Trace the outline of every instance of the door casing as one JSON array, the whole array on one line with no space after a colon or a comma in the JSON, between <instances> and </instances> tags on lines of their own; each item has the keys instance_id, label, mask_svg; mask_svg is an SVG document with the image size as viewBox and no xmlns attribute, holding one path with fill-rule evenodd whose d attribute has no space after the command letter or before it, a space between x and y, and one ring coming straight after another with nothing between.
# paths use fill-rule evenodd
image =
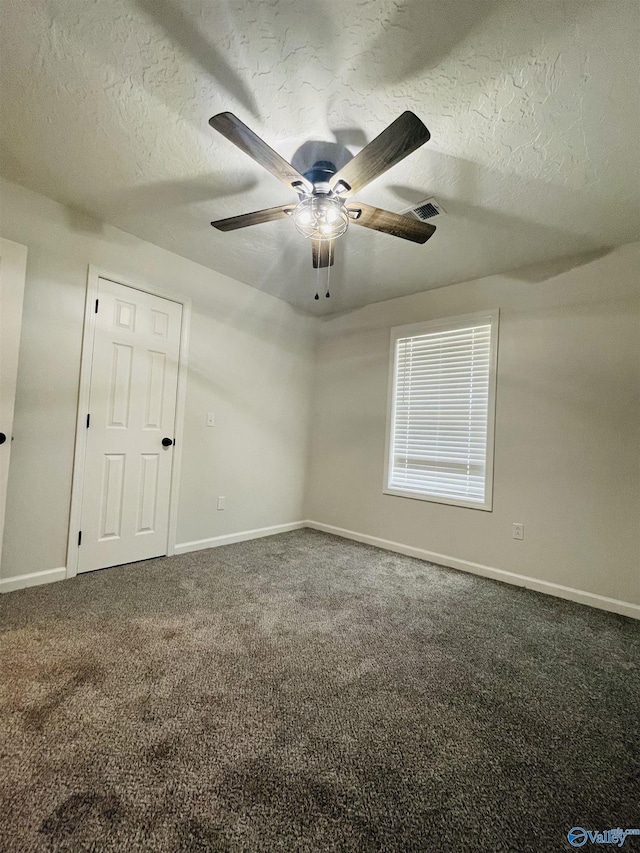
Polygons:
<instances>
[{"instance_id":1,"label":"door casing","mask_svg":"<svg viewBox=\"0 0 640 853\"><path fill-rule=\"evenodd\" d=\"M80 529L87 435L86 416L89 409L93 343L96 323L95 304L98 294L99 279L103 279L182 304L183 308L177 384L175 444L170 491L167 555L174 555L176 539L178 508L178 497L184 428L191 306L191 300L140 281L133 281L90 264L88 269L78 402L71 502L66 565L66 578L76 577L79 556L78 533Z\"/></svg>"},{"instance_id":2,"label":"door casing","mask_svg":"<svg viewBox=\"0 0 640 853\"><path fill-rule=\"evenodd\" d=\"M0 430L6 434L6 441L0 448L0 557L1 559L11 447L18 363L18 357L21 331L27 257L28 250L26 246L0 237L0 262L3 268L0 274L7 277L3 289L3 310L0 319L0 334L3 343L1 372L3 409Z\"/></svg>"}]
</instances>

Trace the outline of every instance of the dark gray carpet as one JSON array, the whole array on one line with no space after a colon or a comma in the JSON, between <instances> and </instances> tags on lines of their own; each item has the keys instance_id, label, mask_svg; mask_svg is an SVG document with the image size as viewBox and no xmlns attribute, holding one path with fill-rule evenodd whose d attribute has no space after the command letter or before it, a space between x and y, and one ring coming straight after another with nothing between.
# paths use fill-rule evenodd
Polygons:
<instances>
[{"instance_id":1,"label":"dark gray carpet","mask_svg":"<svg viewBox=\"0 0 640 853\"><path fill-rule=\"evenodd\" d=\"M307 530L232 546L96 572L71 581L9 594L1 599L0 851L17 851L439 851L543 853L571 849L565 834L573 825L593 829L640 827L640 628L636 622ZM623 849L640 850L640 838L628 838Z\"/></svg>"}]
</instances>

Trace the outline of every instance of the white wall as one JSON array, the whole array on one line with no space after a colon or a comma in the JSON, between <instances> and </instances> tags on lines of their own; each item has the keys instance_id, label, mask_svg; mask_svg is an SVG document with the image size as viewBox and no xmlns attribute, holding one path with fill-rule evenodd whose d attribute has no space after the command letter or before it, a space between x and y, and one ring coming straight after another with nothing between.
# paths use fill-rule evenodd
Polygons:
<instances>
[{"instance_id":1,"label":"white wall","mask_svg":"<svg viewBox=\"0 0 640 853\"><path fill-rule=\"evenodd\" d=\"M113 273L193 300L182 469L177 544L274 525L296 522L302 519L314 322L281 301L120 231L77 214L52 201L17 186L1 182L2 235L29 247L27 275L2 564L2 578L59 568L65 564L85 292L88 263ZM204 424L208 410L216 413L216 428L208 429ZM226 496L226 511L216 512L216 496Z\"/></svg>"},{"instance_id":2,"label":"white wall","mask_svg":"<svg viewBox=\"0 0 640 853\"><path fill-rule=\"evenodd\" d=\"M554 276L529 270L520 277L502 275L374 304L349 314L322 320L317 356L307 497L307 517L317 522L544 581L640 605L640 242ZM498 366L493 513L382 495L388 379L389 331L392 326L493 308L501 308ZM525 541L512 540L512 522L525 523Z\"/></svg>"},{"instance_id":3,"label":"white wall","mask_svg":"<svg viewBox=\"0 0 640 853\"><path fill-rule=\"evenodd\" d=\"M640 383L640 243L625 246L600 259L556 275L528 271L520 276L497 276L372 305L349 314L318 320L304 316L283 302L113 228L74 214L56 203L11 184L0 183L4 236L29 246L28 265L2 571L3 578L62 567L65 560L87 264L193 299L193 308L177 544L307 519L320 523L627 602L640 604ZM501 308L497 403L494 508L492 513L382 495L390 327L394 325L495 307ZM512 522L525 523L525 541L511 539ZM205 428L206 411L216 412L216 428ZM228 499L224 513L214 509L218 494Z\"/></svg>"}]
</instances>

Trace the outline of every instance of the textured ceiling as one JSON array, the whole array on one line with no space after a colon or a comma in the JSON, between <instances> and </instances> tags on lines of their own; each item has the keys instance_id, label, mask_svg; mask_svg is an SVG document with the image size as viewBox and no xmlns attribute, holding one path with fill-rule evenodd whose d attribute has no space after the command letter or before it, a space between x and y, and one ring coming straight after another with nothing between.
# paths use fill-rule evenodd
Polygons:
<instances>
[{"instance_id":1,"label":"textured ceiling","mask_svg":"<svg viewBox=\"0 0 640 853\"><path fill-rule=\"evenodd\" d=\"M536 275L525 267L542 263L558 269L640 237L640 114L638 58L640 4L634 0L362 0L0 0L2 27L0 150L3 176L315 313L340 310L506 270L522 269L522 278ZM432 140L356 196L364 202L399 212L432 195L446 208L434 236L424 247L353 225L337 244L330 285L332 299L313 302L317 273L312 269L310 247L288 219L224 234L209 227L211 220L285 203L295 198L285 187L207 125L210 116L226 109L235 113L287 159L302 168L324 151L349 158L407 108L414 111L430 128Z\"/></svg>"}]
</instances>

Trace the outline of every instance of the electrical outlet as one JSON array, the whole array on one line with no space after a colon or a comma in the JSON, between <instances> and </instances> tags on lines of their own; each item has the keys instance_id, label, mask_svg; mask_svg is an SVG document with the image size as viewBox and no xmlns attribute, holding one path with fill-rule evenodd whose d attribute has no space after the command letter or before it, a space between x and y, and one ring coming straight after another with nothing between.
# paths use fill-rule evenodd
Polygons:
<instances>
[{"instance_id":1,"label":"electrical outlet","mask_svg":"<svg viewBox=\"0 0 640 853\"><path fill-rule=\"evenodd\" d=\"M225 509L225 496L219 496L217 500L217 510L220 511Z\"/></svg>"},{"instance_id":2,"label":"electrical outlet","mask_svg":"<svg viewBox=\"0 0 640 853\"><path fill-rule=\"evenodd\" d=\"M514 523L512 527L512 534L514 539L519 540L524 540L524 524L520 523Z\"/></svg>"},{"instance_id":3,"label":"electrical outlet","mask_svg":"<svg viewBox=\"0 0 640 853\"><path fill-rule=\"evenodd\" d=\"M209 412L207 415L207 426L210 427L214 427L215 425L215 416L213 412Z\"/></svg>"}]
</instances>

